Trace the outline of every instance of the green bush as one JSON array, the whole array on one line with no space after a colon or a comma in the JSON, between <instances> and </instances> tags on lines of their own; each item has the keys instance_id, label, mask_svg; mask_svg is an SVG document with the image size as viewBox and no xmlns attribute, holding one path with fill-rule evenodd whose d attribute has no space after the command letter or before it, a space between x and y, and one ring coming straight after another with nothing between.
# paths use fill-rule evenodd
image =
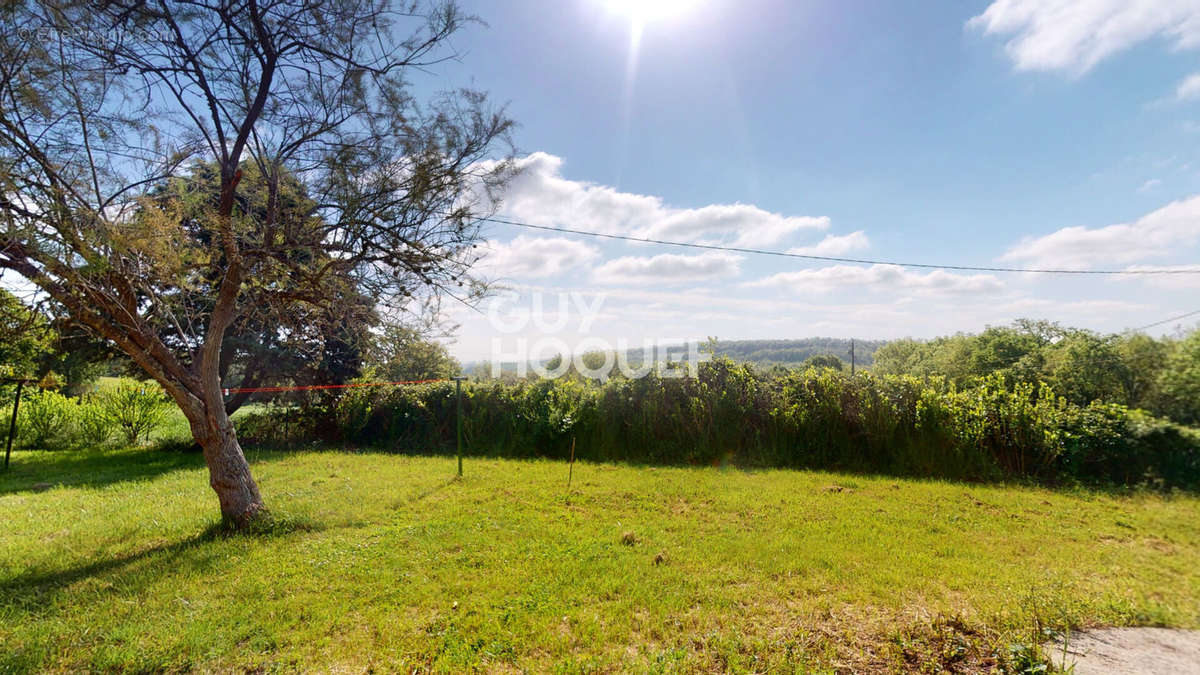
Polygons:
<instances>
[{"instance_id":1,"label":"green bush","mask_svg":"<svg viewBox=\"0 0 1200 675\"><path fill-rule=\"evenodd\" d=\"M23 445L49 449L51 446L68 440L75 415L76 403L59 393L51 390L40 390L27 395L23 394L18 414L19 420L17 437Z\"/></svg>"},{"instance_id":2,"label":"green bush","mask_svg":"<svg viewBox=\"0 0 1200 675\"><path fill-rule=\"evenodd\" d=\"M132 381L122 381L115 390L102 393L98 398L100 404L111 423L123 436L126 442L133 444L140 440L148 440L151 433L162 425L169 410L169 402L156 385L139 383Z\"/></svg>"},{"instance_id":3,"label":"green bush","mask_svg":"<svg viewBox=\"0 0 1200 675\"><path fill-rule=\"evenodd\" d=\"M567 458L574 440L577 459L640 463L815 468L974 480L1020 477L1050 482L1075 481L1167 485L1200 485L1199 441L1194 433L1147 414L1112 405L1075 406L1045 387L994 374L961 391L940 378L842 373L829 368L763 373L750 366L720 358L701 364L696 377L674 378L652 374L637 379L613 378L603 384L574 377L505 383L487 382L464 386L463 442L471 453L497 456ZM412 386L351 389L338 399L315 397L305 403L268 408L237 420L239 434L247 443L280 444L316 439L416 453L449 452L455 447L455 387L445 382Z\"/></svg>"},{"instance_id":4,"label":"green bush","mask_svg":"<svg viewBox=\"0 0 1200 675\"><path fill-rule=\"evenodd\" d=\"M1064 408L1061 420L1061 428L1063 448L1060 464L1061 473L1077 479L1129 485L1144 483L1166 486L1180 486L1195 482L1200 474L1200 441L1194 431L1138 410L1131 410L1122 405L1094 402L1083 408Z\"/></svg>"},{"instance_id":5,"label":"green bush","mask_svg":"<svg viewBox=\"0 0 1200 675\"><path fill-rule=\"evenodd\" d=\"M81 401L76 410L76 419L75 430L78 441L85 447L98 447L107 444L115 432L115 423L103 401L98 396L92 396L85 400Z\"/></svg>"}]
</instances>

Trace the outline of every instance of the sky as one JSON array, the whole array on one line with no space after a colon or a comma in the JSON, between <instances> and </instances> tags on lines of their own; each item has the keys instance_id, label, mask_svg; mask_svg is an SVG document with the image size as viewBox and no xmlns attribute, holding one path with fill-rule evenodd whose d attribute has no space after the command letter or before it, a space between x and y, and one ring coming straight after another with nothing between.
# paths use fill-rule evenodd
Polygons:
<instances>
[{"instance_id":1,"label":"sky","mask_svg":"<svg viewBox=\"0 0 1200 675\"><path fill-rule=\"evenodd\" d=\"M1124 270L1200 267L1200 3L1195 0L933 0L917 3L823 0L458 0L481 19L452 38L458 56L411 76L418 98L461 86L487 91L518 124L513 135L520 172L508 187L496 215L515 222L632 237L880 261L987 267ZM602 239L488 222L477 273L493 282L495 296L476 309L448 301L445 317L459 326L447 344L461 361L540 359L555 352L642 346L649 341L772 339L818 336L867 339L926 338L1036 317L1110 333L1160 322L1149 333L1171 333L1200 320L1163 321L1200 308L1200 275L1102 276L962 271L810 260Z\"/></svg>"},{"instance_id":2,"label":"sky","mask_svg":"<svg viewBox=\"0 0 1200 675\"><path fill-rule=\"evenodd\" d=\"M499 216L526 223L631 236L875 260L959 265L1083 269L1200 268L1200 3L1188 0L1015 0L902 3L808 0L682 0L661 3L610 0L465 2L485 23L456 36L459 59L432 72L440 86L469 86L488 91L520 125L513 134L522 171L506 192ZM1200 309L1200 275L1114 278L963 272L833 263L615 241L490 224L482 273L508 291L480 311L449 307L459 326L450 350L465 361L517 356L519 339L532 344L550 334L573 346L585 337L634 343L677 338L930 337L1033 317L1112 333ZM537 313L538 303L549 309L542 324L511 319ZM561 295L571 316L554 321ZM1179 324L1167 323L1149 332L1172 332Z\"/></svg>"}]
</instances>

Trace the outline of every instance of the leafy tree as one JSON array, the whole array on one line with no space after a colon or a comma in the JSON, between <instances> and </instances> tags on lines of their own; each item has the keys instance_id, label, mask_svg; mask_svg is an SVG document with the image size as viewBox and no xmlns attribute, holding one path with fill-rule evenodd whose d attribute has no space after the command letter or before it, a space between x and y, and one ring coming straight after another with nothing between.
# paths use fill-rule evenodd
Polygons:
<instances>
[{"instance_id":1,"label":"leafy tree","mask_svg":"<svg viewBox=\"0 0 1200 675\"><path fill-rule=\"evenodd\" d=\"M1084 405L1095 400L1106 400L1112 402L1124 402L1126 394L1125 385L1128 381L1127 368L1112 340L1087 331L1074 331L1045 350L1044 378L1058 394L1079 405Z\"/></svg>"},{"instance_id":2,"label":"leafy tree","mask_svg":"<svg viewBox=\"0 0 1200 675\"><path fill-rule=\"evenodd\" d=\"M57 316L50 319L54 335L52 342L41 358L40 372L53 372L61 374L63 381L63 393L70 396L79 396L91 389L98 378L111 368L114 361L122 362L127 370L129 362L107 342L98 338L85 327L79 325L67 316ZM54 309L52 302L47 308Z\"/></svg>"},{"instance_id":3,"label":"leafy tree","mask_svg":"<svg viewBox=\"0 0 1200 675\"><path fill-rule=\"evenodd\" d=\"M1168 358L1159 378L1158 385L1163 399L1161 405L1164 411L1177 421L1194 425L1200 424L1200 330L1196 330L1179 342Z\"/></svg>"},{"instance_id":4,"label":"leafy tree","mask_svg":"<svg viewBox=\"0 0 1200 675\"><path fill-rule=\"evenodd\" d=\"M337 301L316 305L280 293L287 279L247 279L242 290L242 302L256 310L240 315L228 330L223 343L220 370L221 381L229 388L244 389L285 384L339 384L360 375L363 356L370 339L370 329L380 321L370 298L356 286L356 277L335 265L328 270L333 279L330 288L341 296ZM205 210L214 206L211 199L219 190L219 169L213 162L195 163L186 175L171 179L151 192L156 205L184 204L180 226L202 233ZM325 228L318 206L292 172L282 169L280 174L275 218L315 237ZM267 179L253 162L243 162L243 175L236 198L236 211L260 223L271 217L271 191ZM203 278L198 282L206 287L182 300L199 305L186 308L185 314L202 314L211 310L218 279ZM314 248L303 253L309 265L329 265L332 261L330 251ZM249 391L233 392L226 401L226 412L232 414L253 396ZM158 218L160 211L139 212L137 218ZM170 339L171 326L165 326L164 339Z\"/></svg>"},{"instance_id":5,"label":"leafy tree","mask_svg":"<svg viewBox=\"0 0 1200 675\"><path fill-rule=\"evenodd\" d=\"M199 0L187 4L16 0L0 7L0 266L27 278L77 322L111 342L158 383L185 415L205 458L223 518L241 528L267 512L224 406L221 375L226 336L247 317L264 317L263 307L304 306L329 310L357 292L396 312L450 294L468 300L480 289L469 276L481 214L492 208L512 163L488 160L505 140L511 122L478 92L449 92L423 105L411 93L406 76L446 58L446 42L470 20L450 1L394 8L373 0L318 4L297 0ZM198 162L216 166L219 178L185 196L164 196L153 189L185 174ZM319 212L310 219L282 208L288 171L303 185ZM238 205L248 164L262 174L264 206L261 212Z\"/></svg>"},{"instance_id":6,"label":"leafy tree","mask_svg":"<svg viewBox=\"0 0 1200 675\"><path fill-rule=\"evenodd\" d=\"M443 344L428 339L416 328L398 325L389 325L377 339L372 355L372 363L378 376L391 381L442 379L457 376L461 371L461 365L449 353Z\"/></svg>"},{"instance_id":7,"label":"leafy tree","mask_svg":"<svg viewBox=\"0 0 1200 675\"><path fill-rule=\"evenodd\" d=\"M54 333L45 317L24 305L17 296L6 290L0 288L0 377L13 377L32 378L40 373L40 359L53 342Z\"/></svg>"},{"instance_id":8,"label":"leafy tree","mask_svg":"<svg viewBox=\"0 0 1200 675\"><path fill-rule=\"evenodd\" d=\"M841 359L831 354L819 354L808 358L804 363L805 366L820 369L831 369L839 371L844 370L844 365Z\"/></svg>"},{"instance_id":9,"label":"leafy tree","mask_svg":"<svg viewBox=\"0 0 1200 675\"><path fill-rule=\"evenodd\" d=\"M1119 375L1124 393L1124 401L1127 406L1154 410L1159 402L1158 382L1172 348L1168 341L1157 340L1145 334L1138 333L1118 338L1114 345L1122 365Z\"/></svg>"},{"instance_id":10,"label":"leafy tree","mask_svg":"<svg viewBox=\"0 0 1200 675\"><path fill-rule=\"evenodd\" d=\"M95 338L68 318L48 315L45 310L55 308L42 302L35 307L28 307L9 291L0 288L0 377L18 377L39 379L50 373L56 373L55 380L61 380L65 394L76 397L102 373L114 354L110 347L102 341Z\"/></svg>"},{"instance_id":11,"label":"leafy tree","mask_svg":"<svg viewBox=\"0 0 1200 675\"><path fill-rule=\"evenodd\" d=\"M962 368L960 373L951 373L949 367L942 370L948 375L956 377L960 384L998 372L1011 374L1015 371L1027 371L1031 369L1030 361L1048 342L1038 333L1038 329L1029 330L1031 323L1012 326L989 327L977 336L957 336L952 341L957 349L950 358Z\"/></svg>"},{"instance_id":12,"label":"leafy tree","mask_svg":"<svg viewBox=\"0 0 1200 675\"><path fill-rule=\"evenodd\" d=\"M880 347L874 354L874 363L872 367L872 372L885 375L893 375L908 374L922 376L933 374L933 367L931 355L935 348L929 343L911 338L905 338L892 341Z\"/></svg>"}]
</instances>

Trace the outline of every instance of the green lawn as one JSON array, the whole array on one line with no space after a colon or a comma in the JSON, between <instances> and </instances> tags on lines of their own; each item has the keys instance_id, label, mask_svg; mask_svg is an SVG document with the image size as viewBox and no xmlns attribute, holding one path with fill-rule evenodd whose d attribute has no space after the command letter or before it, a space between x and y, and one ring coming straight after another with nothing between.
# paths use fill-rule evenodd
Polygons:
<instances>
[{"instance_id":1,"label":"green lawn","mask_svg":"<svg viewBox=\"0 0 1200 675\"><path fill-rule=\"evenodd\" d=\"M145 450L102 452L19 452L0 486L0 670L383 670L751 670L908 669L938 665L987 666L992 653L1027 638L1035 625L1143 624L1200 627L1200 501L1195 496L1079 492L803 472L576 465L572 490L566 491L567 466L557 462L467 459L465 480L453 481L453 459L331 452L251 454L260 485L281 523L265 534L229 537L215 532L216 504L198 457ZM30 488L41 481L56 485L41 493Z\"/></svg>"}]
</instances>

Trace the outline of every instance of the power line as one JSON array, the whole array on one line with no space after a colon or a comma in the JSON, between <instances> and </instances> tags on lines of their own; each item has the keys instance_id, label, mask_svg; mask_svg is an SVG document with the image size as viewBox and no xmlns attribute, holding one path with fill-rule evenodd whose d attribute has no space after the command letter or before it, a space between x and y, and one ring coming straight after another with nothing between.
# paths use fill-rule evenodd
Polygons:
<instances>
[{"instance_id":1,"label":"power line","mask_svg":"<svg viewBox=\"0 0 1200 675\"><path fill-rule=\"evenodd\" d=\"M879 265L890 265L909 268L938 269L963 271L1079 275L1146 275L1169 274L1200 274L1199 269L1092 270L995 267L915 263L815 255L720 245L683 242L596 232L560 227L538 225L494 217L482 217L481 220L518 227L601 238L700 249L715 250L828 262Z\"/></svg>"},{"instance_id":2,"label":"power line","mask_svg":"<svg viewBox=\"0 0 1200 675\"><path fill-rule=\"evenodd\" d=\"M1200 310L1195 310L1190 312L1139 327L1132 329L1128 332L1133 333L1140 332L1150 328L1180 320L1191 317L1191 316L1200 315Z\"/></svg>"}]
</instances>

